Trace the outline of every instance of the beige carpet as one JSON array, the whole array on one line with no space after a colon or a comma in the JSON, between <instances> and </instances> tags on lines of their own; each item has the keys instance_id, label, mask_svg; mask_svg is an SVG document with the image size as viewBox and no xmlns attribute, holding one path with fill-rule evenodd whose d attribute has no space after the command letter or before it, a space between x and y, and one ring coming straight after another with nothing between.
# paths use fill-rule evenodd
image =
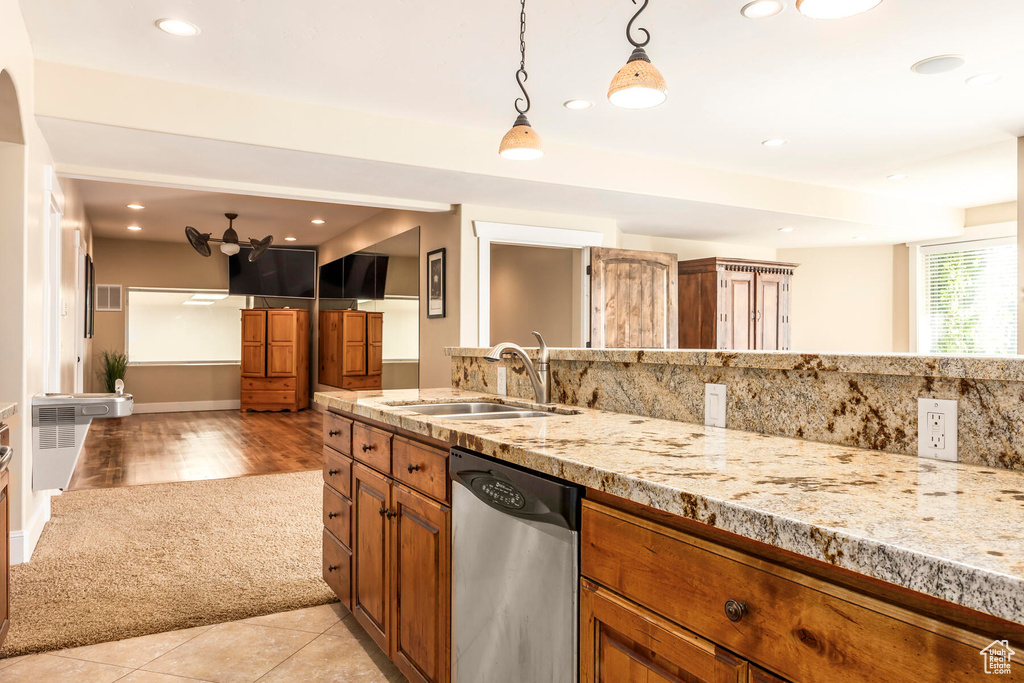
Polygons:
<instances>
[{"instance_id":1,"label":"beige carpet","mask_svg":"<svg viewBox=\"0 0 1024 683\"><path fill-rule=\"evenodd\" d=\"M320 471L70 492L53 499L53 514L29 563L11 568L12 625L0 657L90 644L314 606L336 600L321 578L322 508L322 477Z\"/></svg>"}]
</instances>

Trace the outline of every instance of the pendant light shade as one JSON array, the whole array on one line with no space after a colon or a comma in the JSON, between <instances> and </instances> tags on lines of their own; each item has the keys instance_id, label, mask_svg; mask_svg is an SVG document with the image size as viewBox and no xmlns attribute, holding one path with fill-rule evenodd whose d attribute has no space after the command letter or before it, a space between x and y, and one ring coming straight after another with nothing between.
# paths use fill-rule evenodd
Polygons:
<instances>
[{"instance_id":1,"label":"pendant light shade","mask_svg":"<svg viewBox=\"0 0 1024 683\"><path fill-rule=\"evenodd\" d=\"M608 93L608 99L613 105L628 109L638 109L651 108L662 104L667 98L667 85L661 72L652 64L643 47L636 47L631 55L626 65L620 69L611 82Z\"/></svg>"},{"instance_id":2,"label":"pendant light shade","mask_svg":"<svg viewBox=\"0 0 1024 683\"><path fill-rule=\"evenodd\" d=\"M520 114L512 127L504 136L499 147L499 154L506 159L515 160L534 160L543 157L542 143L540 137L535 131L524 114Z\"/></svg>"},{"instance_id":3,"label":"pendant light shade","mask_svg":"<svg viewBox=\"0 0 1024 683\"><path fill-rule=\"evenodd\" d=\"M820 19L837 19L850 17L870 10L881 4L882 0L797 0L796 4L797 10L809 18Z\"/></svg>"},{"instance_id":4,"label":"pendant light shade","mask_svg":"<svg viewBox=\"0 0 1024 683\"><path fill-rule=\"evenodd\" d=\"M643 0L643 3L627 24L626 31L627 40L634 48L625 66L621 68L612 80L608 92L608 98L612 105L628 109L643 109L655 107L663 103L667 98L667 85L660 71L653 65L644 48L650 43L651 34L645 27L636 29L644 35L643 41L633 38L633 24L648 5L649 0ZM632 1L637 5L637 0Z\"/></svg>"}]
</instances>

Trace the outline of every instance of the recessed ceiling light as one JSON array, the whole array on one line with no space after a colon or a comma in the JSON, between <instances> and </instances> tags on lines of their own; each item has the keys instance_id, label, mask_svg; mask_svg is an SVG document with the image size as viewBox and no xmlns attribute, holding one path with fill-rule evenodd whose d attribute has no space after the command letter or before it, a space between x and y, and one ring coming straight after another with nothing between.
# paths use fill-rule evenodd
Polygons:
<instances>
[{"instance_id":1,"label":"recessed ceiling light","mask_svg":"<svg viewBox=\"0 0 1024 683\"><path fill-rule=\"evenodd\" d=\"M592 101L581 99L571 99L564 102L563 105L566 109L573 110L582 110L589 109L595 105Z\"/></svg>"},{"instance_id":2,"label":"recessed ceiling light","mask_svg":"<svg viewBox=\"0 0 1024 683\"><path fill-rule=\"evenodd\" d=\"M967 78L964 82L970 86L980 86L992 84L1001 80L1002 78L1001 74L993 73L983 73Z\"/></svg>"},{"instance_id":3,"label":"recessed ceiling light","mask_svg":"<svg viewBox=\"0 0 1024 683\"><path fill-rule=\"evenodd\" d=\"M897 173L886 176L888 180L897 181L907 179L908 175L904 173Z\"/></svg>"},{"instance_id":4,"label":"recessed ceiling light","mask_svg":"<svg viewBox=\"0 0 1024 683\"><path fill-rule=\"evenodd\" d=\"M290 237L285 237L285 241L293 242L296 241L297 238L289 236Z\"/></svg>"},{"instance_id":5,"label":"recessed ceiling light","mask_svg":"<svg viewBox=\"0 0 1024 683\"><path fill-rule=\"evenodd\" d=\"M959 55L954 55L941 55L928 58L915 63L910 69L916 73L923 75L935 75L950 72L963 66L966 62L965 58Z\"/></svg>"},{"instance_id":6,"label":"recessed ceiling light","mask_svg":"<svg viewBox=\"0 0 1024 683\"><path fill-rule=\"evenodd\" d=\"M882 0L797 0L796 7L801 13L810 18L817 19L838 19L850 17L870 10L881 4Z\"/></svg>"},{"instance_id":7,"label":"recessed ceiling light","mask_svg":"<svg viewBox=\"0 0 1024 683\"><path fill-rule=\"evenodd\" d=\"M744 17L754 19L767 18L779 14L784 8L784 4L778 0L753 0L742 7L741 12Z\"/></svg>"},{"instance_id":8,"label":"recessed ceiling light","mask_svg":"<svg viewBox=\"0 0 1024 683\"><path fill-rule=\"evenodd\" d=\"M139 226L135 225L126 226L129 231L140 231L143 229Z\"/></svg>"},{"instance_id":9,"label":"recessed ceiling light","mask_svg":"<svg viewBox=\"0 0 1024 683\"><path fill-rule=\"evenodd\" d=\"M200 300L189 299L181 303L184 305L189 305L206 306L213 305L215 301L205 300Z\"/></svg>"},{"instance_id":10,"label":"recessed ceiling light","mask_svg":"<svg viewBox=\"0 0 1024 683\"><path fill-rule=\"evenodd\" d=\"M127 208L135 210L141 210L145 208L143 205L135 203L127 204Z\"/></svg>"},{"instance_id":11,"label":"recessed ceiling light","mask_svg":"<svg viewBox=\"0 0 1024 683\"><path fill-rule=\"evenodd\" d=\"M766 139L761 144L766 147L771 147L773 148L785 146L789 141L785 139Z\"/></svg>"},{"instance_id":12,"label":"recessed ceiling light","mask_svg":"<svg viewBox=\"0 0 1024 683\"><path fill-rule=\"evenodd\" d=\"M778 228L779 233L780 232L787 233L793 232L795 228L789 226L785 227Z\"/></svg>"},{"instance_id":13,"label":"recessed ceiling light","mask_svg":"<svg viewBox=\"0 0 1024 683\"><path fill-rule=\"evenodd\" d=\"M165 18L156 21L155 24L159 29L169 34L180 37L192 37L198 35L200 31L199 27L187 21L177 19Z\"/></svg>"},{"instance_id":14,"label":"recessed ceiling light","mask_svg":"<svg viewBox=\"0 0 1024 683\"><path fill-rule=\"evenodd\" d=\"M310 223L317 225L321 225L325 223L325 219L314 219L310 221L312 222Z\"/></svg>"}]
</instances>

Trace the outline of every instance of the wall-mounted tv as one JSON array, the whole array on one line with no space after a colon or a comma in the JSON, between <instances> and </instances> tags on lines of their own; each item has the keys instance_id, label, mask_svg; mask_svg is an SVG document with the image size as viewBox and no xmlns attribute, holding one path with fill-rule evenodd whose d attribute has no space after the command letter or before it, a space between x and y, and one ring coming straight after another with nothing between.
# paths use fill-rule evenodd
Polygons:
<instances>
[{"instance_id":1,"label":"wall-mounted tv","mask_svg":"<svg viewBox=\"0 0 1024 683\"><path fill-rule=\"evenodd\" d=\"M320 267L319 282L320 299L384 299L388 262L388 256L356 253L331 262Z\"/></svg>"},{"instance_id":2,"label":"wall-mounted tv","mask_svg":"<svg viewBox=\"0 0 1024 683\"><path fill-rule=\"evenodd\" d=\"M270 249L262 256L254 262L247 260L252 248L242 247L238 254L229 257L229 293L235 295L280 298L315 298L315 284L317 265L317 254L314 250L291 249Z\"/></svg>"}]
</instances>

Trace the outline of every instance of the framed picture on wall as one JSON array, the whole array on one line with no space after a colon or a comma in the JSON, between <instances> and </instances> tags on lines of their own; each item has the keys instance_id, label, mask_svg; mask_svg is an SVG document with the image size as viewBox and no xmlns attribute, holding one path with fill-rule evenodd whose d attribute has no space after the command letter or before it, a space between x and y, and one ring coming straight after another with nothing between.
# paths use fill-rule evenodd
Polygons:
<instances>
[{"instance_id":1,"label":"framed picture on wall","mask_svg":"<svg viewBox=\"0 0 1024 683\"><path fill-rule=\"evenodd\" d=\"M428 295L427 304L427 318L444 318L446 314L446 248L441 248L427 253L427 291Z\"/></svg>"}]
</instances>

